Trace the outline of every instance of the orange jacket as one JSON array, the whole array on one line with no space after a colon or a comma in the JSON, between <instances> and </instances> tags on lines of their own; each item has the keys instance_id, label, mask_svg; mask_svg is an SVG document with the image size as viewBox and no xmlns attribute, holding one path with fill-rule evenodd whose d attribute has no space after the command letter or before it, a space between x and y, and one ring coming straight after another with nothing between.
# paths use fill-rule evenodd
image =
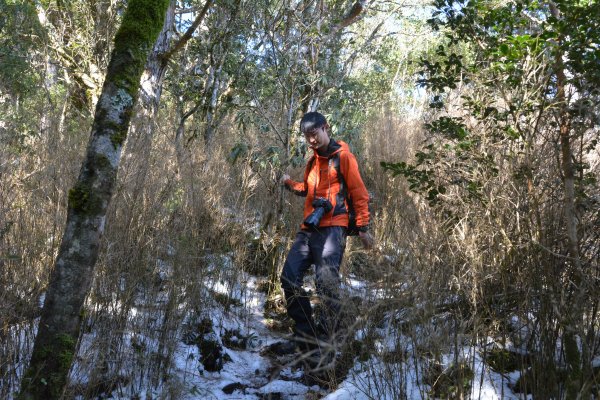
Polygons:
<instances>
[{"instance_id":1,"label":"orange jacket","mask_svg":"<svg viewBox=\"0 0 600 400\"><path fill-rule=\"evenodd\" d=\"M348 213L348 206L346 195L351 199L356 215L356 226L365 228L369 223L369 212L368 207L369 195L360 175L356 159L345 142L332 140L334 151L327 157L320 156L316 150L307 163L303 181L299 182L289 179L284 182L286 187L297 195L306 197L304 208L304 220L314 211L312 204L314 196L328 198L334 208L322 217L319 227L340 226L348 227L349 218ZM339 167L342 177L338 177L335 163L339 162ZM303 223L302 230L307 228Z\"/></svg>"}]
</instances>

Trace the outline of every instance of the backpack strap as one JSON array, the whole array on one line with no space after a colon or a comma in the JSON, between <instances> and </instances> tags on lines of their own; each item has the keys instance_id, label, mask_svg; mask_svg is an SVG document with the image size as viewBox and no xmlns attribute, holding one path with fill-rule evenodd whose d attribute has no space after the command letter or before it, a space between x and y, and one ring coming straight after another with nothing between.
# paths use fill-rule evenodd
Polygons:
<instances>
[{"instance_id":1,"label":"backpack strap","mask_svg":"<svg viewBox=\"0 0 600 400\"><path fill-rule=\"evenodd\" d=\"M339 190L336 196L336 202L335 207L333 212L333 216L345 213L349 213L349 209L352 210L352 204L351 200L348 195L347 186L344 176L341 170L339 153L337 153L330 159L336 171L339 183ZM347 203L348 209L346 206Z\"/></svg>"},{"instance_id":2,"label":"backpack strap","mask_svg":"<svg viewBox=\"0 0 600 400\"><path fill-rule=\"evenodd\" d=\"M332 157L334 169L335 168L340 185L340 189L336 197L336 204L334 210L333 215L337 215L343 213L348 213L349 220L348 224L347 233L348 236L354 236L358 235L361 229L356 226L356 213L351 199L348 194L347 185L340 164L340 153L337 153Z\"/></svg>"}]
</instances>

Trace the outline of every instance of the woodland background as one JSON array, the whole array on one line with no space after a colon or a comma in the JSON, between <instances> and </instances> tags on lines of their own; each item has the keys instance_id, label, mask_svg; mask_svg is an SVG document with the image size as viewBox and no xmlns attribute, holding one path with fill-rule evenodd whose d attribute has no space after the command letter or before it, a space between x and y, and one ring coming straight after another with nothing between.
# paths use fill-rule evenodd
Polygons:
<instances>
[{"instance_id":1,"label":"woodland background","mask_svg":"<svg viewBox=\"0 0 600 400\"><path fill-rule=\"evenodd\" d=\"M201 286L213 274L232 285L243 271L263 276L273 325L285 325L277 276L301 216L302 200L285 193L276 181L284 171L299 178L308 153L297 123L306 110L319 110L328 116L335 137L347 141L357 156L366 185L372 194L372 227L378 249L366 253L350 239L342 275L360 277L378 289L378 295L355 310L362 329L373 330L372 340L364 344L367 353L377 354L375 329L384 320L397 328L398 351L385 355L390 366L415 357L432 397L461 398L478 378L461 358L443 359L450 349L470 345L497 371L521 371L514 390L538 398L597 398L600 380L599 289L600 199L599 176L600 25L600 6L596 0L521 1L489 0L456 1L218 0L205 2L170 1L163 28L147 60L128 135L115 145L124 146L89 291L79 316L82 332L97 331L96 343L75 355L90 379L85 387L61 386L55 395L97 397L118 385L125 360L135 359L139 366L128 372L156 385L168 376L170 357L183 327L211 304ZM0 398L10 397L18 387L34 345L35 327L64 232L67 211L88 145L95 110L127 2L116 0L54 1L0 0ZM232 254L238 272L223 273L206 267L211 256ZM159 349L123 346L123 331L157 339ZM130 313L141 297L161 315L152 325ZM401 375L381 376L391 386ZM377 384L369 395L378 399Z\"/></svg>"}]
</instances>

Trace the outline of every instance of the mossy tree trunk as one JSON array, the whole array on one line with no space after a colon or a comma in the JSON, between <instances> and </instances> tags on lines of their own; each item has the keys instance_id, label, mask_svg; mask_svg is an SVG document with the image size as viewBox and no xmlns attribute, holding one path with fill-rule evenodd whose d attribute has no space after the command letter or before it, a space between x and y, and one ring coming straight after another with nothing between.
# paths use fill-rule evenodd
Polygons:
<instances>
[{"instance_id":1,"label":"mossy tree trunk","mask_svg":"<svg viewBox=\"0 0 600 400\"><path fill-rule=\"evenodd\" d=\"M195 18L192 24L181 37L176 40L175 21L177 1L171 0L163 28L147 61L141 81L140 96L135 119L132 123L132 137L134 145L129 148L130 152L135 154L129 169L136 172L137 178L134 182L132 193L134 201L140 198L146 183L148 168L148 162L156 129L156 124L165 76L169 61L192 38L194 33L203 21L215 0L206 0L203 7Z\"/></svg>"},{"instance_id":2,"label":"mossy tree trunk","mask_svg":"<svg viewBox=\"0 0 600 400\"><path fill-rule=\"evenodd\" d=\"M130 0L118 32L115 37L115 46L108 68L101 96L96 107L95 117L85 158L76 184L69 192L68 217L60 248L50 280L31 360L22 382L20 398L29 399L56 399L61 397L66 385L69 371L76 351L82 313L82 306L91 286L94 266L97 259L100 239L104 229L106 211L114 189L123 145L126 138L133 107L138 94L140 78L150 51L162 27L169 0Z\"/></svg>"},{"instance_id":3,"label":"mossy tree trunk","mask_svg":"<svg viewBox=\"0 0 600 400\"><path fill-rule=\"evenodd\" d=\"M123 164L123 171L135 171L136 178L131 188L131 194L134 204L142 196L148 173L151 150L162 93L164 79L167 68L167 59L162 58L172 44L175 32L174 28L175 20L176 0L170 0L163 27L146 62L145 69L142 74L138 100L130 130L130 139L126 150L126 154L130 153L136 157L124 157L130 162ZM127 210L126 218L130 219L137 209L133 206L131 210Z\"/></svg>"}]
</instances>

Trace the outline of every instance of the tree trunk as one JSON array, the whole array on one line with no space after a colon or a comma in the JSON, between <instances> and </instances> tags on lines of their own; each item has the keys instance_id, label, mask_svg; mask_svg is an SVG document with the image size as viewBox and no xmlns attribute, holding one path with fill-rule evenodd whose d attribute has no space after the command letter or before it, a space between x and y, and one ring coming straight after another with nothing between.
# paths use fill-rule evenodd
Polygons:
<instances>
[{"instance_id":1,"label":"tree trunk","mask_svg":"<svg viewBox=\"0 0 600 400\"><path fill-rule=\"evenodd\" d=\"M133 124L132 130L135 134L134 138L136 142L131 151L137 155L132 159L133 165L128 168L139 174L134 181L133 198L138 198L145 184L147 172L147 163L149 159L152 141L156 127L155 123L159 108L165 74L168 62L191 38L195 31L202 22L213 3L213 0L206 0L204 7L196 17L189 29L174 44L171 28L174 24L175 16L176 0L171 0L164 26L154 47L148 59L142 79L139 107L139 116Z\"/></svg>"},{"instance_id":2,"label":"tree trunk","mask_svg":"<svg viewBox=\"0 0 600 400\"><path fill-rule=\"evenodd\" d=\"M559 107L559 129L561 156L561 164L563 176L564 192L564 198L563 205L567 237L567 246L571 259L571 263L574 268L569 285L566 289L571 297L562 321L563 329L563 348L568 369L568 375L566 381L566 392L567 398L580 398L582 386L582 373L581 352L577 343L577 334L583 322L583 312L582 303L585 297L585 293L581 285L583 278L579 247L579 240L577 230L578 219L576 211L575 178L575 171L572 158L571 139L571 118L569 114L568 101L566 91L567 79L564 71L563 52L558 47L555 57L554 71L556 76L557 92L556 97ZM555 18L560 19L560 13L555 4L550 3L551 13ZM563 37L559 37L558 44L562 44ZM585 346L585 341L581 344Z\"/></svg>"},{"instance_id":3,"label":"tree trunk","mask_svg":"<svg viewBox=\"0 0 600 400\"><path fill-rule=\"evenodd\" d=\"M212 141L215 132L222 118L218 117L220 103L219 99L223 88L228 82L228 78L224 78L223 69L232 44L232 37L238 28L236 27L238 18L240 11L241 0L236 0L227 20L227 29L220 39L221 43L214 47L219 49L216 55L214 50L210 58L211 62L210 68L212 79L208 80L205 91L206 95L205 115L206 127L204 133L204 141L206 152L210 158L213 146Z\"/></svg>"},{"instance_id":4,"label":"tree trunk","mask_svg":"<svg viewBox=\"0 0 600 400\"><path fill-rule=\"evenodd\" d=\"M69 192L68 216L65 230L48 289L30 364L23 378L20 399L57 399L61 397L67 383L67 378L76 350L82 316L82 306L91 286L94 267L98 254L100 238L104 230L106 211L113 193L123 145L125 141L134 104L138 95L139 82L149 53L159 33L164 21L168 0L130 0L115 40L115 47L108 68L102 92L96 108L95 117L85 158L76 184Z\"/></svg>"},{"instance_id":5,"label":"tree trunk","mask_svg":"<svg viewBox=\"0 0 600 400\"><path fill-rule=\"evenodd\" d=\"M142 77L138 103L135 114L136 115L131 127L131 140L126 150L127 154L135 154L124 167L128 171L134 171L136 177L133 181L132 196L135 200L141 195L146 179L153 137L156 127L156 118L158 113L167 63L163 56L168 50L172 43L173 34L172 30L175 18L176 0L170 0L165 19L162 29L146 63Z\"/></svg>"},{"instance_id":6,"label":"tree trunk","mask_svg":"<svg viewBox=\"0 0 600 400\"><path fill-rule=\"evenodd\" d=\"M218 66L211 66L211 77L212 75L211 85L207 89L206 112L205 114L206 128L204 132L204 141L206 152L210 155L212 151L212 143L215 127L214 122L219 93L219 88L221 84L221 80L222 70L225 59L223 56Z\"/></svg>"}]
</instances>

